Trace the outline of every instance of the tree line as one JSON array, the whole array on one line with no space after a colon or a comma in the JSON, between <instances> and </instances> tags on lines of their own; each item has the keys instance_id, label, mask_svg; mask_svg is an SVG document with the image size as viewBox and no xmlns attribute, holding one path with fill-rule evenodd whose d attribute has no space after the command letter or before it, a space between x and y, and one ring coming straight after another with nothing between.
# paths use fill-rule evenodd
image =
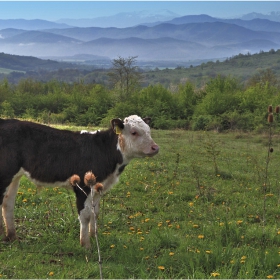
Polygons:
<instances>
[{"instance_id":1,"label":"tree line","mask_svg":"<svg viewBox=\"0 0 280 280\"><path fill-rule=\"evenodd\" d=\"M0 114L2 118L20 118L34 120L44 123L63 124L71 124L85 126L108 126L109 120L116 117L123 118L134 113L143 117L148 116L153 119L152 127L158 129L172 129L179 128L197 130L210 130L215 129L220 131L229 129L252 130L259 130L266 126L267 108L268 104L280 105L279 84L276 75L269 69L263 70L251 78L249 82L245 85L236 78L229 76L218 75L210 80L202 87L196 87L194 83L188 81L166 88L160 84L141 86L141 75L136 66L136 56L125 59L120 57L112 62L112 68L109 72L110 86L93 83L85 83L81 81L71 84L54 80L47 82L42 82L29 79L23 79L16 84L10 84L7 79L0 80Z\"/></svg>"}]
</instances>

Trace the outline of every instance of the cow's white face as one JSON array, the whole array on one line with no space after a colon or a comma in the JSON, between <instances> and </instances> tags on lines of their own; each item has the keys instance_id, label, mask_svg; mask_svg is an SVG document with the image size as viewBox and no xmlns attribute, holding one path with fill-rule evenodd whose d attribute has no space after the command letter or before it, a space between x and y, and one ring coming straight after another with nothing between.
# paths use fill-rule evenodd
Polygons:
<instances>
[{"instance_id":1,"label":"cow's white face","mask_svg":"<svg viewBox=\"0 0 280 280\"><path fill-rule=\"evenodd\" d=\"M132 115L124 119L123 125L118 125L118 129L120 133L119 136L118 147L121 151L123 155L125 160L131 160L132 158L136 158L156 155L159 151L159 147L153 140L151 137L150 127L143 119L136 115Z\"/></svg>"}]
</instances>

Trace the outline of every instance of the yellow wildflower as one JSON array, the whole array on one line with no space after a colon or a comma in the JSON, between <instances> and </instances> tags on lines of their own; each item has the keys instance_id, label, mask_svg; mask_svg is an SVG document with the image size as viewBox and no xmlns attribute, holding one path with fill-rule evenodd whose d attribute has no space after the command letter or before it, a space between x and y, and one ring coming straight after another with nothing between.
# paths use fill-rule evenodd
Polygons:
<instances>
[{"instance_id":1,"label":"yellow wildflower","mask_svg":"<svg viewBox=\"0 0 280 280\"><path fill-rule=\"evenodd\" d=\"M163 266L158 266L158 269L163 270L166 268Z\"/></svg>"},{"instance_id":2,"label":"yellow wildflower","mask_svg":"<svg viewBox=\"0 0 280 280\"><path fill-rule=\"evenodd\" d=\"M211 276L215 277L220 276L220 273L216 272L213 272L212 271Z\"/></svg>"},{"instance_id":3,"label":"yellow wildflower","mask_svg":"<svg viewBox=\"0 0 280 280\"><path fill-rule=\"evenodd\" d=\"M201 234L199 235L198 236L199 239L204 239L204 235Z\"/></svg>"}]
</instances>

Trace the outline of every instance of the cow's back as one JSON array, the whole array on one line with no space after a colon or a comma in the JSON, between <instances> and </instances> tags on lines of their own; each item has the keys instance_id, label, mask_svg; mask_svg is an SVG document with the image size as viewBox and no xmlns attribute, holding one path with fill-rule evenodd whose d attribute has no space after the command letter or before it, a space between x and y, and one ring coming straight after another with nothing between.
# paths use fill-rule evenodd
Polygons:
<instances>
[{"instance_id":1,"label":"cow's back","mask_svg":"<svg viewBox=\"0 0 280 280\"><path fill-rule=\"evenodd\" d=\"M0 120L0 154L5 156L0 156L0 177L2 172L7 172L8 164L11 169L10 173L15 173L22 169L28 174L30 178L43 183L47 183L64 182L75 173L82 177L86 172L90 170L96 174L97 178L102 181L115 170L117 164L122 164L122 158L121 154L117 149L117 137L112 130L99 132L93 135L52 128L48 126L30 122L11 119L12 120Z\"/></svg>"}]
</instances>

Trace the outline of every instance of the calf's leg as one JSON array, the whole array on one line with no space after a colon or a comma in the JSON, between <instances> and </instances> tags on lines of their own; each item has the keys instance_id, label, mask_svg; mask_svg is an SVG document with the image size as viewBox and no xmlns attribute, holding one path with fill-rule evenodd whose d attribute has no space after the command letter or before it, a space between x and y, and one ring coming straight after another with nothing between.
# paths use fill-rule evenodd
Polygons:
<instances>
[{"instance_id":1,"label":"calf's leg","mask_svg":"<svg viewBox=\"0 0 280 280\"><path fill-rule=\"evenodd\" d=\"M95 193L92 205L94 212L94 214L92 210L90 217L90 226L89 230L90 232L90 236L93 236L95 233L97 229L95 229L95 217L98 218L99 211L100 207L100 200L101 198L99 194Z\"/></svg>"},{"instance_id":2,"label":"calf's leg","mask_svg":"<svg viewBox=\"0 0 280 280\"><path fill-rule=\"evenodd\" d=\"M86 199L84 203L84 208L79 212L80 230L80 242L81 246L82 246L89 249L91 247L90 242L89 230L89 226L91 218L91 204L92 200L91 198L91 194L89 194Z\"/></svg>"},{"instance_id":3,"label":"calf's leg","mask_svg":"<svg viewBox=\"0 0 280 280\"><path fill-rule=\"evenodd\" d=\"M4 221L6 228L6 236L5 241L14 241L16 238L16 232L14 220L14 212L15 200L17 193L17 192L19 185L20 177L17 177L11 182L4 196L2 206L2 213ZM1 230L1 224L0 226L0 232ZM3 227L2 225L2 229L3 231Z\"/></svg>"}]
</instances>

